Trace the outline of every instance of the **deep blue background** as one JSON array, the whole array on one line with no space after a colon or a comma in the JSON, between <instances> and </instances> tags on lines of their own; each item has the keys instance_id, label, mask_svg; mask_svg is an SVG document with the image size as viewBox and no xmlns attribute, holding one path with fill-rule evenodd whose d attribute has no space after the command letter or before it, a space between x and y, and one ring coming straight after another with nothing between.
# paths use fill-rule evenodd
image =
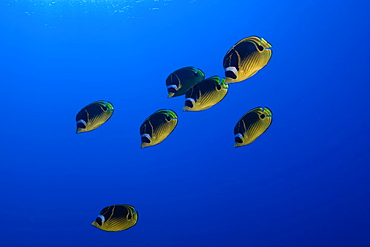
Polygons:
<instances>
[{"instance_id":1,"label":"deep blue background","mask_svg":"<svg viewBox=\"0 0 370 247\"><path fill-rule=\"evenodd\" d=\"M370 246L369 100L369 4L363 1L248 1L244 0L98 1L3 0L0 4L0 89L1 109L0 138L1 246L82 246L183 247L188 246L285 247ZM207 76L223 75L222 60L227 50L240 39L253 35L262 36L273 45L273 56L268 65L250 79L230 86L229 93L221 103L203 112L182 112L183 98L166 99L165 79L172 71L185 66L196 66L203 70ZM233 127L240 117L250 109L259 105L268 106L274 112L274 120L268 131L252 144L241 148L233 148ZM140 149L139 126L145 118L160 108L171 108L179 114L179 123L175 131L161 144L147 149ZM126 231L114 233L104 232L89 225L104 206L123 203L132 204L139 212L139 220L136 226ZM86 104L100 99L112 101L116 110L111 120L93 132L75 135L75 115Z\"/></svg>"}]
</instances>

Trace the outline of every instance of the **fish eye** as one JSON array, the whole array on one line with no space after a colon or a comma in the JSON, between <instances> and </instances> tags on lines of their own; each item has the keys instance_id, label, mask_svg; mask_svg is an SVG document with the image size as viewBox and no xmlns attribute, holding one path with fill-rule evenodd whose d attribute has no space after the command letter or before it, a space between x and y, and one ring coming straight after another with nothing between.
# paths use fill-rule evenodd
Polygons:
<instances>
[{"instance_id":1,"label":"fish eye","mask_svg":"<svg viewBox=\"0 0 370 247\"><path fill-rule=\"evenodd\" d=\"M217 90L221 90L221 85L217 84L219 85L216 86Z\"/></svg>"},{"instance_id":2,"label":"fish eye","mask_svg":"<svg viewBox=\"0 0 370 247\"><path fill-rule=\"evenodd\" d=\"M172 118L170 116L166 116L165 118L167 121L171 121Z\"/></svg>"},{"instance_id":3,"label":"fish eye","mask_svg":"<svg viewBox=\"0 0 370 247\"><path fill-rule=\"evenodd\" d=\"M260 117L260 119L264 119L266 117L265 114L261 114Z\"/></svg>"},{"instance_id":4,"label":"fish eye","mask_svg":"<svg viewBox=\"0 0 370 247\"><path fill-rule=\"evenodd\" d=\"M257 45L257 47L259 51L263 51L264 49L265 48L259 45Z\"/></svg>"}]
</instances>

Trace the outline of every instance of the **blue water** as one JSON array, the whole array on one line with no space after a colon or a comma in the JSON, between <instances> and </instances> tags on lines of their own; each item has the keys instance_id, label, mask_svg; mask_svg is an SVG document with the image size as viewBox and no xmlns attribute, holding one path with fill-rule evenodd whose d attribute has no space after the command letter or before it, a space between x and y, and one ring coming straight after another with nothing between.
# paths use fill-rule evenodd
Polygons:
<instances>
[{"instance_id":1,"label":"blue water","mask_svg":"<svg viewBox=\"0 0 370 247\"><path fill-rule=\"evenodd\" d=\"M132 1L72 0L3 0L0 4L0 89L1 109L0 138L0 175L1 203L0 246L42 246L64 247L69 246L186 247L190 246L245 247L285 247L370 246L370 211L369 92L369 6L363 1L313 1L153 0ZM184 97L168 99L164 80L173 71L184 66L194 66L202 69L207 76L223 75L222 59L229 48L239 40L252 35L262 36L272 44L273 55L268 65L248 80L230 86L229 93L222 102L203 112L182 112ZM233 147L233 128L239 118L249 110L260 105L269 107L275 113L271 128L252 144L238 148ZM171 108L179 114L178 127L162 144L145 149L140 148L139 126L148 115L161 108ZM90 225L102 208L114 204L131 204L139 211L139 220L133 228L120 232L104 232ZM88 133L75 134L75 116L82 107L96 100L107 100L113 103L116 110L112 118L98 129Z\"/></svg>"}]
</instances>

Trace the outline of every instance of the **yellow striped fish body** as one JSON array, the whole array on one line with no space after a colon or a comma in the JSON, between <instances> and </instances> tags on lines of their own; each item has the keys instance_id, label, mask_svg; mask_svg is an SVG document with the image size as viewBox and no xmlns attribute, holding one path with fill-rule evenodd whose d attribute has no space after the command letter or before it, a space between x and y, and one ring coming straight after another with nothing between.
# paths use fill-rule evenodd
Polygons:
<instances>
[{"instance_id":1,"label":"yellow striped fish body","mask_svg":"<svg viewBox=\"0 0 370 247\"><path fill-rule=\"evenodd\" d=\"M140 128L141 142L141 148L149 147L156 145L160 143L170 135L177 125L178 121L178 117L176 113L172 110L168 109L162 109L157 111L148 117L142 124Z\"/></svg>"},{"instance_id":2,"label":"yellow striped fish body","mask_svg":"<svg viewBox=\"0 0 370 247\"><path fill-rule=\"evenodd\" d=\"M201 81L204 80L204 72L201 70L197 68L193 67L185 67L175 71L168 76L166 80L166 84L168 93L168 98L179 96L185 94L189 88Z\"/></svg>"},{"instance_id":3,"label":"yellow striped fish body","mask_svg":"<svg viewBox=\"0 0 370 247\"><path fill-rule=\"evenodd\" d=\"M106 207L102 209L95 221L91 224L94 226L102 230L111 232L122 231L130 228L135 225L138 219L138 213L133 206L129 205L122 204L118 205L114 205Z\"/></svg>"},{"instance_id":4,"label":"yellow striped fish body","mask_svg":"<svg viewBox=\"0 0 370 247\"><path fill-rule=\"evenodd\" d=\"M252 76L265 66L270 60L272 55L271 44L264 39L256 36L252 36L243 39L236 43L227 53L224 58L223 62L223 66L225 70L226 83L233 83L240 82L247 79Z\"/></svg>"},{"instance_id":5,"label":"yellow striped fish body","mask_svg":"<svg viewBox=\"0 0 370 247\"><path fill-rule=\"evenodd\" d=\"M106 101L96 101L81 109L76 116L76 122L77 126L76 133L79 133L91 131L97 128L109 120L112 115L113 115L114 109L113 105L110 102Z\"/></svg>"},{"instance_id":6,"label":"yellow striped fish body","mask_svg":"<svg viewBox=\"0 0 370 247\"><path fill-rule=\"evenodd\" d=\"M218 76L213 76L202 81L190 88L187 92L185 96L185 106L183 107L183 111L200 111L205 110L213 106L221 101L226 95L228 91L229 86L225 83L225 79Z\"/></svg>"},{"instance_id":7,"label":"yellow striped fish body","mask_svg":"<svg viewBox=\"0 0 370 247\"><path fill-rule=\"evenodd\" d=\"M238 147L250 144L254 141L268 129L272 122L272 113L270 109L266 107L257 107L252 109L245 114L237 123L234 129L234 136L235 140L234 147Z\"/></svg>"}]
</instances>

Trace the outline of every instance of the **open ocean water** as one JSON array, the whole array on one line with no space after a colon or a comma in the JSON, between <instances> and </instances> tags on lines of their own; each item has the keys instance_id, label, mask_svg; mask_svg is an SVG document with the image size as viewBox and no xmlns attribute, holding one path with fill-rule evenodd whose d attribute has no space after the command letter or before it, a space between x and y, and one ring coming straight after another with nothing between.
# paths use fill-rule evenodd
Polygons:
<instances>
[{"instance_id":1,"label":"open ocean water","mask_svg":"<svg viewBox=\"0 0 370 247\"><path fill-rule=\"evenodd\" d=\"M318 1L176 0L1 0L0 5L0 94L2 114L0 126L0 175L1 203L0 246L70 247L199 247L370 247L370 196L369 105L370 7L366 1ZM168 75L181 67L194 66L203 70L206 76L224 76L223 58L228 50L241 39L254 35L262 37L272 44L273 55L269 63L252 77L242 82L231 84L227 96L218 104L202 112L183 112L184 96L168 99L165 82ZM250 145L234 148L234 126L244 113L257 106L267 106L273 111L273 121L269 129ZM141 149L139 128L146 117L161 108L169 108L178 113L178 126L163 142L155 146ZM124 231L107 233L91 225L102 208L117 204L131 204L140 214L136 225ZM86 105L98 99L113 102L115 111L111 119L93 132L76 134L76 114Z\"/></svg>"}]
</instances>

